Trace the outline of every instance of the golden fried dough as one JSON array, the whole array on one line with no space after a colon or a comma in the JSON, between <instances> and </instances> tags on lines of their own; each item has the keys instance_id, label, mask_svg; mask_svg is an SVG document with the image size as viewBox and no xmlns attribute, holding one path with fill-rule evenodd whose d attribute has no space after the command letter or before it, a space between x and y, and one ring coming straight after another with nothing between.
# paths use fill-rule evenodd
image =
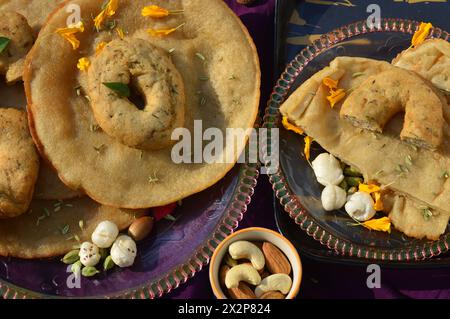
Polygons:
<instances>
[{"instance_id":1,"label":"golden fried dough","mask_svg":"<svg viewBox=\"0 0 450 319\"><path fill-rule=\"evenodd\" d=\"M107 133L125 145L139 149L158 150L172 145L171 135L173 130L184 125L185 111L185 100L183 79L166 52L156 47L147 41L140 39L118 39L109 43L93 61L92 66L89 70L89 94L94 115L101 128ZM144 98L146 106L141 110L128 99L117 95L102 83L123 83L136 89Z\"/></svg>"},{"instance_id":2,"label":"golden fried dough","mask_svg":"<svg viewBox=\"0 0 450 319\"><path fill-rule=\"evenodd\" d=\"M85 57L94 62L99 41L109 42L119 38L118 34L107 29L96 32L91 17L100 13L104 0L78 0L68 2L51 16L27 58L25 80L31 131L41 153L57 171L62 181L71 188L81 190L96 201L106 205L133 209L165 205L204 190L223 178L235 164L246 144L247 138L239 139L236 144L227 143L216 153L230 155L230 161L209 164L205 162L199 164L187 163L176 164L172 158L172 146L156 151L133 149L99 129L89 101L88 72L79 71L76 66L80 58ZM142 39L167 52L171 51L172 62L182 77L185 86L186 108L184 127L194 136L194 120L202 121L203 131L209 128L218 128L225 136L227 127L245 130L253 128L258 111L260 92L260 73L258 57L255 47L246 29L222 0L179 1L151 1L155 5L183 10L182 14L172 15L164 19L152 19L141 15L141 9L148 5L148 0L131 1L120 1L114 19L125 32L125 40ZM69 42L54 32L58 28L65 27L68 15L65 7L76 2L80 7L86 31L76 35L80 42L80 49L74 50ZM178 30L166 36L152 36L148 31L174 28L183 24Z\"/></svg>"},{"instance_id":3,"label":"golden fried dough","mask_svg":"<svg viewBox=\"0 0 450 319\"><path fill-rule=\"evenodd\" d=\"M413 48L410 48L404 51L395 58L392 63L398 67L413 71L434 84L438 88L450 94L450 44L448 41L441 39L430 39Z\"/></svg>"},{"instance_id":4,"label":"golden fried dough","mask_svg":"<svg viewBox=\"0 0 450 319\"><path fill-rule=\"evenodd\" d=\"M5 74L7 83L14 83L22 78L23 70L24 58L31 48L34 42L33 31L29 25L25 17L18 13L10 11L6 11L0 10L0 37L5 37L11 41L0 55L0 74Z\"/></svg>"},{"instance_id":5,"label":"golden fried dough","mask_svg":"<svg viewBox=\"0 0 450 319\"><path fill-rule=\"evenodd\" d=\"M19 217L0 221L0 256L9 256L28 259L45 258L62 255L73 249L73 245L79 245L77 238L81 241L90 241L90 236L100 222L107 220L114 222L122 230L127 228L136 218L141 216L144 212L124 210L100 205L86 197L62 202L39 200L33 200L29 211ZM79 228L81 220L83 229Z\"/></svg>"},{"instance_id":6,"label":"golden fried dough","mask_svg":"<svg viewBox=\"0 0 450 319\"><path fill-rule=\"evenodd\" d=\"M443 130L444 124L442 100L424 80L414 73L398 68L391 69L369 77L347 97L341 108L340 114L342 118L349 120L355 126L381 133L389 121L398 113L405 113L404 125L400 135L401 139L417 146L435 149L441 144L443 137Z\"/></svg>"},{"instance_id":7,"label":"golden fried dough","mask_svg":"<svg viewBox=\"0 0 450 319\"><path fill-rule=\"evenodd\" d=\"M39 165L39 159L28 129L26 112L14 109L0 109L0 218L8 218L18 216L26 212L32 197L35 183L38 175Z\"/></svg>"},{"instance_id":8,"label":"golden fried dough","mask_svg":"<svg viewBox=\"0 0 450 319\"><path fill-rule=\"evenodd\" d=\"M364 174L365 180L377 182L396 194L424 204L433 211L450 214L450 179L446 179L442 173L450 169L450 141L446 137L438 150L418 149L400 140L399 135L403 127L403 119L400 114L392 119L385 128L382 135L356 127L346 120L340 118L341 102L332 109L327 99L329 92L322 82L325 77L330 77L339 81L339 87L346 91L358 88L367 78L385 71L392 70L393 66L385 62L361 58L340 57L332 61L330 66L318 72L296 90L281 107L281 113L302 129L325 149L348 164L356 168ZM399 227L406 229L412 227L419 231L423 226L424 231L411 233L418 238L437 235L427 231L430 220L417 218L407 220L416 224L403 224ZM449 123L445 120L444 131L448 131ZM444 231L440 227L438 236ZM393 220L394 227L399 221ZM357 73L358 77L353 76Z\"/></svg>"}]
</instances>

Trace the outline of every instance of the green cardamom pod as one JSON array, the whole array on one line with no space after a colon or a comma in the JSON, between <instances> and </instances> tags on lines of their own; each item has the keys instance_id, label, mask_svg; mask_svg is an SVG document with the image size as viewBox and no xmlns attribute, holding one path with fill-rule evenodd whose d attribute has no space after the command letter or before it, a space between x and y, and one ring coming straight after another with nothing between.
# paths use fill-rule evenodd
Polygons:
<instances>
[{"instance_id":1,"label":"green cardamom pod","mask_svg":"<svg viewBox=\"0 0 450 319\"><path fill-rule=\"evenodd\" d=\"M359 184L363 183L363 179L362 178L354 177L346 177L345 180L350 187L359 187Z\"/></svg>"},{"instance_id":2,"label":"green cardamom pod","mask_svg":"<svg viewBox=\"0 0 450 319\"><path fill-rule=\"evenodd\" d=\"M78 250L73 250L71 251L65 255L61 261L65 264L69 265L73 264L79 260L80 259L79 254L80 251Z\"/></svg>"},{"instance_id":3,"label":"green cardamom pod","mask_svg":"<svg viewBox=\"0 0 450 319\"><path fill-rule=\"evenodd\" d=\"M104 248L100 248L99 251L101 258L102 259L106 259L109 255L109 249Z\"/></svg>"},{"instance_id":4,"label":"green cardamom pod","mask_svg":"<svg viewBox=\"0 0 450 319\"><path fill-rule=\"evenodd\" d=\"M113 261L111 256L108 256L105 260L103 264L103 267L104 271L107 271L113 268L115 265L114 261Z\"/></svg>"},{"instance_id":5,"label":"green cardamom pod","mask_svg":"<svg viewBox=\"0 0 450 319\"><path fill-rule=\"evenodd\" d=\"M85 277L92 277L99 273L99 271L94 267L84 267L82 270L82 276Z\"/></svg>"},{"instance_id":6,"label":"green cardamom pod","mask_svg":"<svg viewBox=\"0 0 450 319\"><path fill-rule=\"evenodd\" d=\"M77 274L79 274L81 270L82 266L80 259L79 261L78 261L73 264L72 265L71 269L72 273Z\"/></svg>"},{"instance_id":7,"label":"green cardamom pod","mask_svg":"<svg viewBox=\"0 0 450 319\"><path fill-rule=\"evenodd\" d=\"M344 170L344 175L348 177L361 177L363 176L359 171L352 167L346 167Z\"/></svg>"}]
</instances>

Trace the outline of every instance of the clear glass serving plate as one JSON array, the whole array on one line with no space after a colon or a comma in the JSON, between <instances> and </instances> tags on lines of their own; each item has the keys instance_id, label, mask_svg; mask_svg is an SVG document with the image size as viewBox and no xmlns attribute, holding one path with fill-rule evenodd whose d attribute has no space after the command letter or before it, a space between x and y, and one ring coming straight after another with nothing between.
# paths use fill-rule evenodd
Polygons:
<instances>
[{"instance_id":1,"label":"clear glass serving plate","mask_svg":"<svg viewBox=\"0 0 450 319\"><path fill-rule=\"evenodd\" d=\"M284 209L298 226L310 236L340 255L375 260L404 262L429 258L440 254L449 250L450 238L450 227L438 241L419 240L410 238L397 231L390 233L374 232L361 227L349 226L351 220L344 211L328 212L323 210L320 199L322 188L317 182L311 167L301 154L301 150L304 148L303 139L291 132L280 128L280 165L278 170L269 176L276 195ZM263 127L270 128L281 127L280 106L290 94L311 76L326 66L337 56L358 56L390 61L399 53L410 46L411 37L418 28L419 22L399 19L383 19L380 24L369 28L365 20L341 27L325 35L303 50L289 63L277 82L266 110ZM270 153L274 147L269 138L263 144L264 158L266 165L270 164ZM435 27L429 37L449 40L449 33ZM318 145L313 143L312 158L324 151Z\"/></svg>"}]
</instances>

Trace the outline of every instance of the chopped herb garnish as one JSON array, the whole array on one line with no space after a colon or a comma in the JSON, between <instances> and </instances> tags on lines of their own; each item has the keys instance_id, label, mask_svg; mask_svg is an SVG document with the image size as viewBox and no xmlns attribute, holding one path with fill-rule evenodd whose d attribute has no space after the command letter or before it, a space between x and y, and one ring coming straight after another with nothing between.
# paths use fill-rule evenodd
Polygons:
<instances>
[{"instance_id":1,"label":"chopped herb garnish","mask_svg":"<svg viewBox=\"0 0 450 319\"><path fill-rule=\"evenodd\" d=\"M48 209L46 208L44 208L44 214L46 217L50 217L50 213Z\"/></svg>"},{"instance_id":2,"label":"chopped herb garnish","mask_svg":"<svg viewBox=\"0 0 450 319\"><path fill-rule=\"evenodd\" d=\"M206 61L206 59L201 53L197 53L195 54L197 58L198 58L204 62Z\"/></svg>"},{"instance_id":3,"label":"chopped herb garnish","mask_svg":"<svg viewBox=\"0 0 450 319\"><path fill-rule=\"evenodd\" d=\"M365 73L363 72L355 72L357 73L353 73L352 76L354 78L356 78L360 76L365 75Z\"/></svg>"},{"instance_id":4,"label":"chopped herb garnish","mask_svg":"<svg viewBox=\"0 0 450 319\"><path fill-rule=\"evenodd\" d=\"M102 150L107 146L103 144L97 147L94 146L94 150L99 154L100 154Z\"/></svg>"},{"instance_id":5,"label":"chopped herb garnish","mask_svg":"<svg viewBox=\"0 0 450 319\"><path fill-rule=\"evenodd\" d=\"M39 226L41 221L42 221L47 218L46 217L45 215L42 216L38 217L36 224L36 226Z\"/></svg>"},{"instance_id":6,"label":"chopped herb garnish","mask_svg":"<svg viewBox=\"0 0 450 319\"><path fill-rule=\"evenodd\" d=\"M117 21L115 20L111 21L107 21L105 24L105 25L109 30L113 30L117 25Z\"/></svg>"},{"instance_id":7,"label":"chopped herb garnish","mask_svg":"<svg viewBox=\"0 0 450 319\"><path fill-rule=\"evenodd\" d=\"M175 51L175 48L170 48L172 49L169 49L168 53L171 54Z\"/></svg>"},{"instance_id":8,"label":"chopped herb garnish","mask_svg":"<svg viewBox=\"0 0 450 319\"><path fill-rule=\"evenodd\" d=\"M202 97L200 103L201 106L204 106L206 104L207 100L205 97Z\"/></svg>"},{"instance_id":9,"label":"chopped herb garnish","mask_svg":"<svg viewBox=\"0 0 450 319\"><path fill-rule=\"evenodd\" d=\"M91 131L94 132L96 132L100 130L100 126L97 124L93 124L91 127Z\"/></svg>"},{"instance_id":10,"label":"chopped herb garnish","mask_svg":"<svg viewBox=\"0 0 450 319\"><path fill-rule=\"evenodd\" d=\"M232 75L227 79L232 80L236 80L237 78L234 74Z\"/></svg>"},{"instance_id":11,"label":"chopped herb garnish","mask_svg":"<svg viewBox=\"0 0 450 319\"><path fill-rule=\"evenodd\" d=\"M118 82L104 82L103 85L115 92L115 93L121 97L130 97L131 94L130 89L127 84L122 83Z\"/></svg>"},{"instance_id":12,"label":"chopped herb garnish","mask_svg":"<svg viewBox=\"0 0 450 319\"><path fill-rule=\"evenodd\" d=\"M74 238L77 242L80 242L81 241L78 235L75 235Z\"/></svg>"},{"instance_id":13,"label":"chopped herb garnish","mask_svg":"<svg viewBox=\"0 0 450 319\"><path fill-rule=\"evenodd\" d=\"M426 207L422 209L422 213L425 220L428 221L432 216L433 218L433 214L431 210L429 209L431 208Z\"/></svg>"},{"instance_id":14,"label":"chopped herb garnish","mask_svg":"<svg viewBox=\"0 0 450 319\"><path fill-rule=\"evenodd\" d=\"M148 180L150 184L157 183L159 182L159 179L156 174L157 173L153 173L153 175L150 175L148 179Z\"/></svg>"},{"instance_id":15,"label":"chopped herb garnish","mask_svg":"<svg viewBox=\"0 0 450 319\"><path fill-rule=\"evenodd\" d=\"M4 53L3 52L8 46L11 41L9 38L4 37L0 37L0 53Z\"/></svg>"},{"instance_id":16,"label":"chopped herb garnish","mask_svg":"<svg viewBox=\"0 0 450 319\"><path fill-rule=\"evenodd\" d=\"M414 165L413 164L413 161L411 156L409 154L407 157L406 155L405 162L406 164L410 166Z\"/></svg>"},{"instance_id":17,"label":"chopped herb garnish","mask_svg":"<svg viewBox=\"0 0 450 319\"><path fill-rule=\"evenodd\" d=\"M448 179L450 176L449 172L448 171L444 171L441 175L441 178Z\"/></svg>"},{"instance_id":18,"label":"chopped herb garnish","mask_svg":"<svg viewBox=\"0 0 450 319\"><path fill-rule=\"evenodd\" d=\"M91 98L87 95L83 96L85 97L87 101L91 102Z\"/></svg>"},{"instance_id":19,"label":"chopped herb garnish","mask_svg":"<svg viewBox=\"0 0 450 319\"><path fill-rule=\"evenodd\" d=\"M70 226L68 225L64 225L60 230L62 235L64 235L68 234L70 230Z\"/></svg>"},{"instance_id":20,"label":"chopped herb garnish","mask_svg":"<svg viewBox=\"0 0 450 319\"><path fill-rule=\"evenodd\" d=\"M199 80L204 81L208 81L209 79L209 77L207 76L201 76L200 75Z\"/></svg>"},{"instance_id":21,"label":"chopped herb garnish","mask_svg":"<svg viewBox=\"0 0 450 319\"><path fill-rule=\"evenodd\" d=\"M165 216L164 215L164 219L171 221L175 221L177 220L173 215L169 214Z\"/></svg>"},{"instance_id":22,"label":"chopped herb garnish","mask_svg":"<svg viewBox=\"0 0 450 319\"><path fill-rule=\"evenodd\" d=\"M84 230L84 221L82 220L80 220L78 224L80 229L83 230Z\"/></svg>"}]
</instances>

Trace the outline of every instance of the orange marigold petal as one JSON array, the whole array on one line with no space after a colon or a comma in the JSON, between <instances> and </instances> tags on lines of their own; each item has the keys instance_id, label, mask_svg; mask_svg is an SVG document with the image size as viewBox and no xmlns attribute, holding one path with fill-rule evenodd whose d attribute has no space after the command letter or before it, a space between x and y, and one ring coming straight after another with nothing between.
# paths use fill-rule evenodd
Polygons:
<instances>
[{"instance_id":1,"label":"orange marigold petal","mask_svg":"<svg viewBox=\"0 0 450 319\"><path fill-rule=\"evenodd\" d=\"M384 205L381 196L381 192L375 192L373 195L375 200L374 209L377 211L383 211L384 209Z\"/></svg>"},{"instance_id":2,"label":"orange marigold petal","mask_svg":"<svg viewBox=\"0 0 450 319\"><path fill-rule=\"evenodd\" d=\"M304 131L300 128L290 123L287 117L283 117L282 122L283 125L286 130L292 131L300 135L303 135L304 133Z\"/></svg>"},{"instance_id":3,"label":"orange marigold petal","mask_svg":"<svg viewBox=\"0 0 450 319\"><path fill-rule=\"evenodd\" d=\"M331 90L334 90L338 88L338 81L333 79L329 77L327 77L323 79L323 84Z\"/></svg>"},{"instance_id":4,"label":"orange marigold petal","mask_svg":"<svg viewBox=\"0 0 450 319\"><path fill-rule=\"evenodd\" d=\"M157 30L153 29L149 29L147 30L150 35L155 36L160 36L158 37L170 35L172 33L176 31L180 28L186 24L184 23L174 28L168 29L161 29Z\"/></svg>"},{"instance_id":5,"label":"orange marigold petal","mask_svg":"<svg viewBox=\"0 0 450 319\"><path fill-rule=\"evenodd\" d=\"M82 71L87 71L89 68L91 63L90 62L88 58L84 57L79 59L77 64L77 68Z\"/></svg>"},{"instance_id":6,"label":"orange marigold petal","mask_svg":"<svg viewBox=\"0 0 450 319\"><path fill-rule=\"evenodd\" d=\"M334 108L337 103L338 103L345 98L346 94L344 90L343 89L339 89L335 91L331 91L329 96L327 96L327 100L328 100L331 106L331 108Z\"/></svg>"},{"instance_id":7,"label":"orange marigold petal","mask_svg":"<svg viewBox=\"0 0 450 319\"><path fill-rule=\"evenodd\" d=\"M103 41L101 42L97 45L97 46L95 50L95 54L97 55L101 53L100 52L104 49L107 44L108 43Z\"/></svg>"},{"instance_id":8,"label":"orange marigold petal","mask_svg":"<svg viewBox=\"0 0 450 319\"><path fill-rule=\"evenodd\" d=\"M375 184L360 184L359 187L359 191L364 192L370 194L377 192L379 192L381 189L381 187Z\"/></svg>"},{"instance_id":9,"label":"orange marigold petal","mask_svg":"<svg viewBox=\"0 0 450 319\"><path fill-rule=\"evenodd\" d=\"M386 232L390 233L391 231L391 221L388 217L384 217L379 219L374 219L361 223L363 224L361 225L370 230Z\"/></svg>"},{"instance_id":10,"label":"orange marigold petal","mask_svg":"<svg viewBox=\"0 0 450 319\"><path fill-rule=\"evenodd\" d=\"M310 160L310 155L311 145L314 140L312 137L308 136L307 135L304 139L305 143L304 152L305 156L308 161Z\"/></svg>"},{"instance_id":11,"label":"orange marigold petal","mask_svg":"<svg viewBox=\"0 0 450 319\"><path fill-rule=\"evenodd\" d=\"M160 18L166 17L170 14L169 10L162 8L156 5L151 5L143 8L141 13L143 17Z\"/></svg>"}]
</instances>

